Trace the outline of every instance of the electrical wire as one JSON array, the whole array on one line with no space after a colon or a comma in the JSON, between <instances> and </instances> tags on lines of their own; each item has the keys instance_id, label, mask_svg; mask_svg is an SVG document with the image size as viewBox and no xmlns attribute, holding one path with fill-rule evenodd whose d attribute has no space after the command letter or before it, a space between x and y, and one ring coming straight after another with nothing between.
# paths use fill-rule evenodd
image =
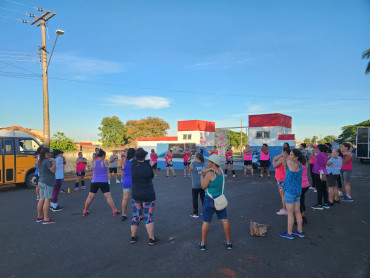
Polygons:
<instances>
[{"instance_id":1,"label":"electrical wire","mask_svg":"<svg viewBox=\"0 0 370 278\"><path fill-rule=\"evenodd\" d=\"M0 60L5 61L6 61L21 62L19 61L28 62L41 62L38 60L33 60L21 59L17 60L11 59L6 59L0 58Z\"/></svg>"},{"instance_id":2,"label":"electrical wire","mask_svg":"<svg viewBox=\"0 0 370 278\"><path fill-rule=\"evenodd\" d=\"M18 56L20 55L14 55L4 54L0 54L0 56L5 57L11 57L15 58L24 57L24 55ZM36 58L33 56L29 57L32 58Z\"/></svg>"},{"instance_id":3,"label":"electrical wire","mask_svg":"<svg viewBox=\"0 0 370 278\"><path fill-rule=\"evenodd\" d=\"M27 54L25 55L30 54L40 54L36 52L32 53L20 52L8 51L4 51L0 50L0 53L7 53L22 54Z\"/></svg>"},{"instance_id":4,"label":"electrical wire","mask_svg":"<svg viewBox=\"0 0 370 278\"><path fill-rule=\"evenodd\" d=\"M25 4L18 2L10 0L6 0L7 2L22 6L34 9L38 11L44 11L43 9L35 7L29 6Z\"/></svg>"},{"instance_id":5,"label":"electrical wire","mask_svg":"<svg viewBox=\"0 0 370 278\"><path fill-rule=\"evenodd\" d=\"M19 19L16 19L5 16L0 15L0 17L11 20L23 22Z\"/></svg>"},{"instance_id":6,"label":"electrical wire","mask_svg":"<svg viewBox=\"0 0 370 278\"><path fill-rule=\"evenodd\" d=\"M16 13L22 14L23 15L27 15L29 14L25 12L21 12L14 10L2 7L0 7L0 9L6 10L9 11Z\"/></svg>"},{"instance_id":7,"label":"electrical wire","mask_svg":"<svg viewBox=\"0 0 370 278\"><path fill-rule=\"evenodd\" d=\"M13 64L17 63L15 62L11 62L13 63L9 63L2 67L0 67L0 70L6 67L11 66L24 70L29 72L33 73L37 74L36 73L22 68ZM0 62L5 63L7 62L0 61ZM27 57L28 56L24 57L27 58Z\"/></svg>"}]
</instances>

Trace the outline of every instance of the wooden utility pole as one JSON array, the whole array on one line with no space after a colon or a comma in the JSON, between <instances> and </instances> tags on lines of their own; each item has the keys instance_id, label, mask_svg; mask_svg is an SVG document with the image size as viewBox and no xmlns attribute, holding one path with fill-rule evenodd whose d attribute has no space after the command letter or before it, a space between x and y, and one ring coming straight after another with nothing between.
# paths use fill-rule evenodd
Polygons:
<instances>
[{"instance_id":1,"label":"wooden utility pole","mask_svg":"<svg viewBox=\"0 0 370 278\"><path fill-rule=\"evenodd\" d=\"M45 23L54 16L57 14L55 12L50 15L46 17L51 11L46 11L46 12L34 20L31 24L32 25L40 21L36 26L41 26L42 45L39 49L42 55L42 66L43 88L43 130L44 146L50 148L50 128L49 109L49 105L48 82L48 78L47 67L48 65L47 60L46 37L46 32Z\"/></svg>"}]
</instances>

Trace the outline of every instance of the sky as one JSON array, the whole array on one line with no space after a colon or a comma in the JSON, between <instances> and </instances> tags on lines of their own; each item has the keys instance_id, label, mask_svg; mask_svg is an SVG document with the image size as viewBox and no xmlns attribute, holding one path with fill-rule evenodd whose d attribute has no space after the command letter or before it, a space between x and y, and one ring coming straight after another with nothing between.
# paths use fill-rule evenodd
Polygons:
<instances>
[{"instance_id":1,"label":"sky","mask_svg":"<svg viewBox=\"0 0 370 278\"><path fill-rule=\"evenodd\" d=\"M161 118L170 123L169 135L176 135L177 121L197 119L216 122L216 127L235 127L248 124L248 114L280 113L292 116L292 130L298 140L313 136L340 135L342 126L359 123L370 118L370 76L364 73L368 61L360 59L362 52L370 47L370 0L319 0L305 1L297 0L223 1L219 0L155 1L98 0L72 1L0 0L0 127L17 125L34 129L43 129L42 81L36 74L41 75L41 64L37 62L37 55L24 53L37 53L41 42L41 29L35 25L20 23L17 19L32 20L24 13L40 15L33 7L39 7L57 13L48 23L47 46L50 52L55 40L55 30L62 29L66 33L58 38L49 69L49 87L51 136L58 130L77 141L98 141L98 128L103 117L116 115L123 121L145 118L149 116Z\"/></svg>"}]
</instances>

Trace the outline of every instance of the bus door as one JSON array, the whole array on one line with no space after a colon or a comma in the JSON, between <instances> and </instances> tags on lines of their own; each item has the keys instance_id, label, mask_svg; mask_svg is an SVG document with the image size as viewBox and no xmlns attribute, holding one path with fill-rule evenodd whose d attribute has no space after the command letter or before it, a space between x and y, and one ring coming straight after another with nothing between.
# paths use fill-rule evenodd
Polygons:
<instances>
[{"instance_id":1,"label":"bus door","mask_svg":"<svg viewBox=\"0 0 370 278\"><path fill-rule=\"evenodd\" d=\"M2 143L3 165L3 172L4 170L3 177L3 182L6 183L10 183L15 182L15 163L14 140L9 138L4 138Z\"/></svg>"}]
</instances>

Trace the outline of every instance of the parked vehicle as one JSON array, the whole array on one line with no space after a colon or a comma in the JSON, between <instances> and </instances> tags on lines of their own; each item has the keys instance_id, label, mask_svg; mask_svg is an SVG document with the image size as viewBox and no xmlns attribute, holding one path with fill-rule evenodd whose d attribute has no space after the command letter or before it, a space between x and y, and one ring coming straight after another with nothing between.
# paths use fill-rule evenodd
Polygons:
<instances>
[{"instance_id":1,"label":"parked vehicle","mask_svg":"<svg viewBox=\"0 0 370 278\"><path fill-rule=\"evenodd\" d=\"M357 130L356 143L357 141L356 155L357 159L360 159L360 162L364 162L366 160L370 160L370 127L358 127Z\"/></svg>"},{"instance_id":2,"label":"parked vehicle","mask_svg":"<svg viewBox=\"0 0 370 278\"><path fill-rule=\"evenodd\" d=\"M34 162L34 154L39 146L41 145L36 138L26 132L16 131L0 130L0 186L6 184L26 184L27 186L32 188L36 185L34 172L36 170Z\"/></svg>"}]
</instances>

